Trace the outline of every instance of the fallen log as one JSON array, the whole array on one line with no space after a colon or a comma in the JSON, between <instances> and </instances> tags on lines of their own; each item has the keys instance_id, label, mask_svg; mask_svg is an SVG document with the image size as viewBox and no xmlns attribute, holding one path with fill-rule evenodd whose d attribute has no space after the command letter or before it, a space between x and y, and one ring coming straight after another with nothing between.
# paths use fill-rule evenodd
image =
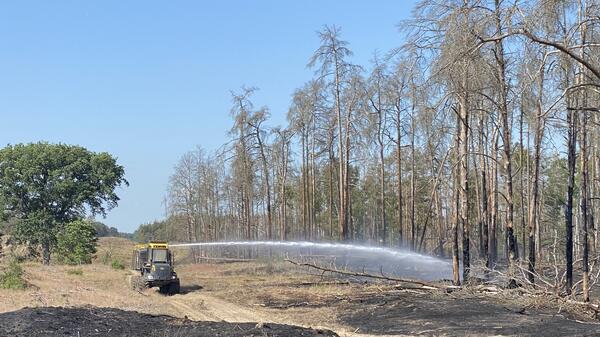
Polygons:
<instances>
[{"instance_id":1,"label":"fallen log","mask_svg":"<svg viewBox=\"0 0 600 337\"><path fill-rule=\"evenodd\" d=\"M324 267L314 264L303 262L299 262L288 259L285 259L285 261L298 266L303 266L315 269L324 272L329 272L336 273L341 275L358 277L362 277L378 279L410 284L416 284L422 286L418 289L436 290L444 287L443 285L439 285L423 281L410 279L393 277L382 275L378 275L361 272L348 271L329 268Z\"/></svg>"}]
</instances>

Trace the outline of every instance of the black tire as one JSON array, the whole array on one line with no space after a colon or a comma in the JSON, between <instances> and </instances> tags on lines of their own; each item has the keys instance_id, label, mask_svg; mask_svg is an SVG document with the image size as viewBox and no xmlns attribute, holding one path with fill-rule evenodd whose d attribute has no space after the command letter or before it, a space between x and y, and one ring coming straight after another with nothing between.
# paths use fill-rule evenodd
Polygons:
<instances>
[{"instance_id":1,"label":"black tire","mask_svg":"<svg viewBox=\"0 0 600 337\"><path fill-rule=\"evenodd\" d=\"M170 292L170 284L162 286L159 287L159 293L164 294L169 294Z\"/></svg>"},{"instance_id":2,"label":"black tire","mask_svg":"<svg viewBox=\"0 0 600 337\"><path fill-rule=\"evenodd\" d=\"M142 277L138 276L131 276L130 283L132 290L137 291L142 291L146 288L144 283Z\"/></svg>"},{"instance_id":3,"label":"black tire","mask_svg":"<svg viewBox=\"0 0 600 337\"><path fill-rule=\"evenodd\" d=\"M178 280L175 281L169 284L169 295L173 295L181 293L180 292L180 281Z\"/></svg>"}]
</instances>

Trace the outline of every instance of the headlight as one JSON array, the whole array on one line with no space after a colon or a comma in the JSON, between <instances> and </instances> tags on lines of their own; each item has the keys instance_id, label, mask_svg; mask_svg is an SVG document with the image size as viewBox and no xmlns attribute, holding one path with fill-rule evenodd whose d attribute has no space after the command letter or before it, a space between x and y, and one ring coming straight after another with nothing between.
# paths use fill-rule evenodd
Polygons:
<instances>
[{"instance_id":1,"label":"headlight","mask_svg":"<svg viewBox=\"0 0 600 337\"><path fill-rule=\"evenodd\" d=\"M153 276L152 275L148 275L148 279L153 279Z\"/></svg>"},{"instance_id":2,"label":"headlight","mask_svg":"<svg viewBox=\"0 0 600 337\"><path fill-rule=\"evenodd\" d=\"M172 276L172 279L175 279L176 277L177 276Z\"/></svg>"}]
</instances>

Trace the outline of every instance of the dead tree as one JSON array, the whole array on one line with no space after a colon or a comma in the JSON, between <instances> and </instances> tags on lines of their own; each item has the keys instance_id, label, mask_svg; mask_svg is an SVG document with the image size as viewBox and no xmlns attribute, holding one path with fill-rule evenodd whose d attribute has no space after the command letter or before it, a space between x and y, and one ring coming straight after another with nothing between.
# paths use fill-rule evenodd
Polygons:
<instances>
[{"instance_id":1,"label":"dead tree","mask_svg":"<svg viewBox=\"0 0 600 337\"><path fill-rule=\"evenodd\" d=\"M370 108L369 112L375 115L374 129L376 133L375 137L378 148L379 168L379 195L381 227L381 234L383 246L387 244L388 233L386 209L386 180L385 159L387 124L387 103L385 100L384 91L387 85L387 77L385 73L385 64L380 63L376 57L374 63L374 68L369 79L368 98Z\"/></svg>"},{"instance_id":2,"label":"dead tree","mask_svg":"<svg viewBox=\"0 0 600 337\"><path fill-rule=\"evenodd\" d=\"M262 110L256 111L248 121L248 124L252 131L252 136L255 138L258 149L259 155L262 165L262 169L264 184L264 191L266 198L267 222L267 237L270 241L273 237L271 202L271 194L270 175L267 155L265 146L263 133L267 132L263 128L263 124L269 116L267 109L263 108Z\"/></svg>"},{"instance_id":3,"label":"dead tree","mask_svg":"<svg viewBox=\"0 0 600 337\"><path fill-rule=\"evenodd\" d=\"M337 26L330 27L326 26L319 34L321 41L321 45L314 53L309 63L310 68L319 64L319 74L323 77L333 77L332 81L334 104L334 110L337 118L339 173L338 187L339 193L339 201L338 222L339 226L340 240L345 241L349 239L348 226L348 207L349 203L348 188L347 156L349 139L343 140L344 130L345 127L348 135L348 123L344 126L344 120L349 120L348 116L349 112L344 109L344 102L342 102L342 93L344 89L344 81L351 66L347 63L346 58L352 55L347 42L340 39L340 30Z\"/></svg>"}]
</instances>

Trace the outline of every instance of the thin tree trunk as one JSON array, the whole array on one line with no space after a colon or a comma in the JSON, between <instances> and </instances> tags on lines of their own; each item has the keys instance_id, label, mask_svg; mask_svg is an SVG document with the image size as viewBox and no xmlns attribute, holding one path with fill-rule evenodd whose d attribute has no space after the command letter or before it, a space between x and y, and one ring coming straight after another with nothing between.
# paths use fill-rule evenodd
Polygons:
<instances>
[{"instance_id":1,"label":"thin tree trunk","mask_svg":"<svg viewBox=\"0 0 600 337\"><path fill-rule=\"evenodd\" d=\"M454 220L452 223L451 233L452 237L452 254L453 276L453 283L456 287L460 285L459 262L458 224L460 220L460 197L460 177L458 165L454 171L454 216ZM459 149L460 145L458 128L460 128L460 119L457 115L457 131L455 137L455 149L457 161L460 159L460 151Z\"/></svg>"},{"instance_id":2,"label":"thin tree trunk","mask_svg":"<svg viewBox=\"0 0 600 337\"><path fill-rule=\"evenodd\" d=\"M387 230L386 213L386 209L385 205L386 201L385 186L385 162L384 151L383 140L380 140L380 148L379 152L381 165L380 172L380 192L381 212L382 230L383 242L382 242L384 246L387 245Z\"/></svg>"},{"instance_id":3,"label":"thin tree trunk","mask_svg":"<svg viewBox=\"0 0 600 337\"><path fill-rule=\"evenodd\" d=\"M308 238L307 231L308 233L308 197L307 184L308 186L306 174L307 170L307 159L306 161L307 153L307 148L305 132L302 131L301 139L302 153L302 169L301 167L302 173L302 220L303 238L306 239Z\"/></svg>"},{"instance_id":4,"label":"thin tree trunk","mask_svg":"<svg viewBox=\"0 0 600 337\"><path fill-rule=\"evenodd\" d=\"M411 200L410 198L411 204L410 220L411 222L411 249L414 251L416 248L416 234L415 211L416 185L416 178L415 147L415 133L416 129L415 122L415 108L413 104L413 110L411 114Z\"/></svg>"},{"instance_id":5,"label":"thin tree trunk","mask_svg":"<svg viewBox=\"0 0 600 337\"><path fill-rule=\"evenodd\" d=\"M536 264L536 258L538 255L538 250L535 244L539 245L539 203L539 189L541 158L541 150L545 127L545 118L543 115L543 85L544 81L543 72L540 73L539 95L537 105L537 111L536 126L534 144L534 161L533 178L531 182L532 188L530 193L529 218L529 242L528 265L529 274L528 279L533 284L535 280L534 276Z\"/></svg>"},{"instance_id":6,"label":"thin tree trunk","mask_svg":"<svg viewBox=\"0 0 600 337\"><path fill-rule=\"evenodd\" d=\"M597 216L598 192L597 186L599 178L598 177L598 152L597 148L598 146L597 137L593 136L596 132L593 127L590 131L590 159L592 160L591 167L592 165L589 190L590 188L589 209L590 221L589 225L591 233L591 238L592 242L590 248L592 256L597 254L597 231L595 223L595 220ZM590 120L595 121L595 117L591 117Z\"/></svg>"},{"instance_id":7,"label":"thin tree trunk","mask_svg":"<svg viewBox=\"0 0 600 337\"><path fill-rule=\"evenodd\" d=\"M335 107L337 115L338 131L338 146L339 168L339 180L338 184L339 188L339 206L338 217L340 240L344 241L348 241L348 231L346 193L345 185L347 172L345 171L346 159L344 153L342 117L342 111L340 95L341 93L340 70L340 66L337 53L334 53L335 79ZM334 45L332 50L336 50L336 46Z\"/></svg>"},{"instance_id":8,"label":"thin tree trunk","mask_svg":"<svg viewBox=\"0 0 600 337\"><path fill-rule=\"evenodd\" d=\"M285 135L282 135L282 166L281 189L281 212L280 233L280 240L283 241L287 239L287 233L286 235L287 227L287 211L286 188L286 184L288 165L288 157L289 145Z\"/></svg>"},{"instance_id":9,"label":"thin tree trunk","mask_svg":"<svg viewBox=\"0 0 600 337\"><path fill-rule=\"evenodd\" d=\"M50 246L49 240L46 239L42 241L42 263L45 265L50 265L50 259L51 255Z\"/></svg>"},{"instance_id":10,"label":"thin tree trunk","mask_svg":"<svg viewBox=\"0 0 600 337\"><path fill-rule=\"evenodd\" d=\"M445 236L444 223L444 216L442 210L440 191L439 186L436 191L435 198L435 204L438 221L438 245L439 255L441 258L445 258L444 243Z\"/></svg>"},{"instance_id":11,"label":"thin tree trunk","mask_svg":"<svg viewBox=\"0 0 600 337\"><path fill-rule=\"evenodd\" d=\"M490 217L489 244L489 248L487 266L490 270L494 268L497 261L497 239L498 217L498 179L498 160L497 162L499 145L499 132L494 131L493 135L492 156L492 165L491 169L492 173L491 189L492 191L490 203L492 207Z\"/></svg>"},{"instance_id":12,"label":"thin tree trunk","mask_svg":"<svg viewBox=\"0 0 600 337\"><path fill-rule=\"evenodd\" d=\"M479 146L480 150L483 154L480 158L481 173L481 187L482 195L481 199L482 203L482 224L481 228L482 232L481 239L481 258L487 258L489 247L489 220L488 200L489 198L487 184L487 173L486 142L484 138L484 117L481 113L480 120L480 136L479 138L480 142Z\"/></svg>"},{"instance_id":13,"label":"thin tree trunk","mask_svg":"<svg viewBox=\"0 0 600 337\"><path fill-rule=\"evenodd\" d=\"M520 181L520 219L521 223L522 253L519 253L519 260L524 259L525 255L526 245L526 232L527 232L525 228L526 224L525 210L526 208L525 195L524 188L525 190L524 171L524 157L527 153L524 148L523 135L523 126L524 112L521 108L519 119L519 134L520 150L519 157L520 167L519 171Z\"/></svg>"},{"instance_id":14,"label":"thin tree trunk","mask_svg":"<svg viewBox=\"0 0 600 337\"><path fill-rule=\"evenodd\" d=\"M506 214L506 222L505 226L506 244L508 253L509 273L511 277L514 272L514 262L516 258L516 245L514 233L514 205L512 171L511 128L509 122L509 112L507 104L507 93L508 87L506 79L506 74L503 41L500 40L495 42L495 54L497 66L497 71L500 90L499 89L500 96L499 109L503 143L503 162L504 170L503 172L505 184ZM500 0L495 0L495 11L496 27L497 31L501 32L502 28Z\"/></svg>"},{"instance_id":15,"label":"thin tree trunk","mask_svg":"<svg viewBox=\"0 0 600 337\"><path fill-rule=\"evenodd\" d=\"M256 127L255 130L261 158L263 170L265 188L266 199L267 221L267 238L272 241L273 237L271 203L271 195L270 178L268 164L264 148L263 142L260 136L260 131L259 127Z\"/></svg>"},{"instance_id":16,"label":"thin tree trunk","mask_svg":"<svg viewBox=\"0 0 600 337\"><path fill-rule=\"evenodd\" d=\"M351 133L350 117L349 112L346 116L346 125L345 127L346 131L345 136L344 179L344 204L346 229L345 230L347 234L346 236L346 240L351 239L355 239L354 235L356 234L353 222L352 215L352 203L350 187L350 173L349 169L350 165L350 131Z\"/></svg>"},{"instance_id":17,"label":"thin tree trunk","mask_svg":"<svg viewBox=\"0 0 600 337\"><path fill-rule=\"evenodd\" d=\"M401 142L402 137L401 130L401 109L398 107L396 107L396 123L397 121L396 130L396 140L397 138L396 147L397 175L397 179L398 183L397 188L397 199L398 219L397 217L398 225L398 232L399 236L398 241L399 246L402 246L404 243L404 233L403 229L404 225L403 218L403 200L402 177L402 165Z\"/></svg>"},{"instance_id":18,"label":"thin tree trunk","mask_svg":"<svg viewBox=\"0 0 600 337\"><path fill-rule=\"evenodd\" d=\"M316 177L315 150L315 132L314 127L315 119L313 116L313 127L311 140L310 163L310 187L309 191L310 201L309 215L310 231L309 236L310 240L314 240L317 234L316 224L315 205Z\"/></svg>"},{"instance_id":19,"label":"thin tree trunk","mask_svg":"<svg viewBox=\"0 0 600 337\"><path fill-rule=\"evenodd\" d=\"M329 227L330 234L329 236L332 240L334 236L333 233L333 212L334 202L333 204L334 196L333 181L334 175L333 173L334 169L334 165L333 144L331 144L328 151L329 153L329 163L328 168L329 178L328 185L329 189L328 198L328 213ZM333 136L331 139L331 143L333 143Z\"/></svg>"},{"instance_id":20,"label":"thin tree trunk","mask_svg":"<svg viewBox=\"0 0 600 337\"><path fill-rule=\"evenodd\" d=\"M582 111L581 115L582 119L581 126L581 204L581 213L583 232L583 245L582 268L583 276L582 286L584 302L589 302L590 298L589 290L589 252L588 229L589 216L588 215L588 185L589 180L588 175L588 167L587 128L587 111ZM585 98L584 100L584 107L585 105Z\"/></svg>"},{"instance_id":21,"label":"thin tree trunk","mask_svg":"<svg viewBox=\"0 0 600 337\"><path fill-rule=\"evenodd\" d=\"M468 185L468 151L469 143L468 141L469 127L468 99L465 91L459 98L459 117L460 121L459 128L460 132L459 140L460 144L459 151L459 166L460 192L459 196L460 202L460 221L462 228L463 270L463 281L468 282L470 271L470 243L469 218L468 195L469 190ZM467 76L465 74L465 85Z\"/></svg>"},{"instance_id":22,"label":"thin tree trunk","mask_svg":"<svg viewBox=\"0 0 600 337\"><path fill-rule=\"evenodd\" d=\"M578 112L581 119L581 140L580 138L581 159L581 215L583 231L582 280L582 289L584 302L589 302L590 298L589 271L589 242L588 237L589 217L588 212L589 182L589 178L588 135L587 131L588 117L588 110ZM587 3L580 2L579 13L580 32L582 45L586 45L586 29L587 23L583 23L583 17L587 11L585 7ZM588 102L586 89L584 88L579 96L581 99L580 106L587 107ZM580 67L578 78L578 84L582 84L584 81L585 68ZM584 60L586 56L585 47L580 49L580 57Z\"/></svg>"},{"instance_id":23,"label":"thin tree trunk","mask_svg":"<svg viewBox=\"0 0 600 337\"><path fill-rule=\"evenodd\" d=\"M570 295L573 284L573 208L574 186L576 166L576 151L577 125L575 113L573 110L568 109L567 114L568 136L567 134L568 168L568 179L565 215L566 245L565 243L566 271L566 293Z\"/></svg>"}]
</instances>

